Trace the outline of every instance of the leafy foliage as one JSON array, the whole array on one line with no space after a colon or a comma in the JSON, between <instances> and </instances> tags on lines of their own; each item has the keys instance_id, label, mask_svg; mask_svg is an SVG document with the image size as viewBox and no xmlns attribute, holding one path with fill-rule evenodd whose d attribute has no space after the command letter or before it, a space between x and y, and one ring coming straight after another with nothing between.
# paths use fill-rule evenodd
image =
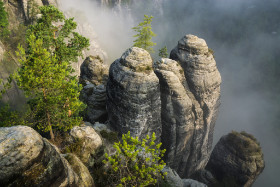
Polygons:
<instances>
[{"instance_id":1,"label":"leafy foliage","mask_svg":"<svg viewBox=\"0 0 280 187\"><path fill-rule=\"evenodd\" d=\"M110 186L116 186L120 187L125 186L146 186L151 185L157 183L159 178L164 178L164 174L161 173L161 171L166 164L161 160L166 150L160 150L161 143L156 145L154 141L155 141L156 137L154 132L151 138L147 134L147 137L141 141L137 138L139 137L134 138L130 136L130 131L128 133L122 136L122 142L115 143L114 148L116 149L116 153L112 156L108 156L108 154L105 154L106 159L102 161L109 167L107 173L109 177Z\"/></svg>"},{"instance_id":2,"label":"leafy foliage","mask_svg":"<svg viewBox=\"0 0 280 187\"><path fill-rule=\"evenodd\" d=\"M159 49L159 56L162 58L167 58L168 56L167 48L165 45L163 48Z\"/></svg>"},{"instance_id":3,"label":"leafy foliage","mask_svg":"<svg viewBox=\"0 0 280 187\"><path fill-rule=\"evenodd\" d=\"M73 22L74 18L66 19L62 12L59 11L56 7L52 6L43 6L39 8L41 12L42 16L35 24L30 26L27 32L27 39L33 34L37 39L42 39L43 43L42 47L46 48L50 52L52 56L56 56L59 63L64 61L69 63L77 61L79 56L82 56L82 50L89 47L89 40L76 32L74 32L77 26L76 22Z\"/></svg>"},{"instance_id":4,"label":"leafy foliage","mask_svg":"<svg viewBox=\"0 0 280 187\"><path fill-rule=\"evenodd\" d=\"M0 2L0 37L3 38L1 37L6 37L9 33L8 26L9 24L8 19L8 15L6 11L5 10L4 4L2 0Z\"/></svg>"},{"instance_id":5,"label":"leafy foliage","mask_svg":"<svg viewBox=\"0 0 280 187\"><path fill-rule=\"evenodd\" d=\"M89 40L73 31L76 27L76 23L72 19L65 19L64 15L59 10L53 6L44 6L40 8L42 16L35 24L30 26L27 32L27 50L21 47L17 53L21 67L15 76L19 87L24 90L26 96L30 98L29 103L32 111L35 115L36 127L46 132L50 132L51 139L54 140L53 128L66 131L76 125L80 124L82 120L78 113L86 107L78 98L82 86L78 84L77 77L72 75L74 71L71 66L71 62L76 60L81 53L82 49L89 46Z\"/></svg>"},{"instance_id":6,"label":"leafy foliage","mask_svg":"<svg viewBox=\"0 0 280 187\"><path fill-rule=\"evenodd\" d=\"M151 47L156 45L156 43L154 43L151 41L152 37L156 36L156 34L152 31L151 24L153 16L144 15L144 19L143 22L139 23L139 25L138 26L131 28L139 34L133 35L138 39L134 40L134 44L133 46L145 49L146 50L151 53L154 53L154 49Z\"/></svg>"},{"instance_id":7,"label":"leafy foliage","mask_svg":"<svg viewBox=\"0 0 280 187\"><path fill-rule=\"evenodd\" d=\"M28 116L29 113L27 112L23 113L16 111L11 110L10 106L6 104L6 105L0 107L0 127L8 127L18 125L27 125L29 124L27 120L25 120Z\"/></svg>"}]
</instances>

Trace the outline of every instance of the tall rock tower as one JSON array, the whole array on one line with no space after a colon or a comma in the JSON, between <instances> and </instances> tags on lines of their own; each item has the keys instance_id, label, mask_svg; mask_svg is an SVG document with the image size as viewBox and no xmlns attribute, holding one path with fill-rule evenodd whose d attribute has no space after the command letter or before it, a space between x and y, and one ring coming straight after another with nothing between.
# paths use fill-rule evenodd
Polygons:
<instances>
[{"instance_id":1,"label":"tall rock tower","mask_svg":"<svg viewBox=\"0 0 280 187\"><path fill-rule=\"evenodd\" d=\"M205 41L193 35L186 35L179 41L177 46L171 51L170 58L174 60L167 59L163 59L154 64L155 71L160 81L161 98L162 106L161 114L162 118L162 138L163 146L167 149L166 156L167 165L176 170L181 177L189 177L197 171L204 168L209 158L212 146L214 126L217 116L220 103L220 91L221 77L216 65L213 55L209 51L208 47Z\"/></svg>"},{"instance_id":2,"label":"tall rock tower","mask_svg":"<svg viewBox=\"0 0 280 187\"><path fill-rule=\"evenodd\" d=\"M152 68L152 59L150 55L146 50L136 47L132 47L125 52L120 59L118 59L110 66L109 77L107 84L107 106L109 122L118 132L123 133L130 131L133 136L137 136L141 139L147 135L151 135L155 131L157 138L160 142L161 130L161 105L159 81Z\"/></svg>"}]
</instances>

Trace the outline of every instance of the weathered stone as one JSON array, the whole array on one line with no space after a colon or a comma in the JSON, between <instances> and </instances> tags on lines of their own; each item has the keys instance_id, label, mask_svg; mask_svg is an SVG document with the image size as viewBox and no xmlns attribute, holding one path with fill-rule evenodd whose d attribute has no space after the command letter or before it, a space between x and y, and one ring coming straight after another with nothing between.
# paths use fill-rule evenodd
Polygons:
<instances>
[{"instance_id":1,"label":"weathered stone","mask_svg":"<svg viewBox=\"0 0 280 187\"><path fill-rule=\"evenodd\" d=\"M110 66L109 77L107 85L107 106L109 122L112 127L122 134L130 131L132 136L136 136L142 139L147 135L151 135L155 131L158 141L160 140L161 130L161 118L160 116L161 106L159 85L159 81L152 69L152 59L149 53L143 49L135 47L132 47L125 52L120 59L118 59Z\"/></svg>"},{"instance_id":2,"label":"weathered stone","mask_svg":"<svg viewBox=\"0 0 280 187\"><path fill-rule=\"evenodd\" d=\"M161 185L159 186L164 186L181 187L206 187L208 186L195 180L189 179L181 179L179 175L177 174L175 170L171 169L171 168L166 166L162 171L162 173L166 173L166 175L163 180Z\"/></svg>"},{"instance_id":3,"label":"weathered stone","mask_svg":"<svg viewBox=\"0 0 280 187\"><path fill-rule=\"evenodd\" d=\"M179 175L176 172L176 171L167 166L166 165L162 171L160 172L165 173L167 174L164 176L164 180L163 183L165 183L168 187L168 185L174 187L183 187L183 182Z\"/></svg>"},{"instance_id":4,"label":"weathered stone","mask_svg":"<svg viewBox=\"0 0 280 187\"><path fill-rule=\"evenodd\" d=\"M214 127L218 112L218 108L220 104L220 90L221 78L214 59L212 55L208 50L207 44L204 40L192 35L187 35L179 41L177 46L171 51L170 58L177 61L181 67L176 64L176 62L165 59L159 61L158 65L155 64L155 71L160 79L161 87L162 113L163 129L162 140L166 140L163 146L167 146L167 161L173 169L175 169L181 177L189 177L197 171L204 168L209 158L212 145Z\"/></svg>"},{"instance_id":5,"label":"weathered stone","mask_svg":"<svg viewBox=\"0 0 280 187\"><path fill-rule=\"evenodd\" d=\"M29 127L21 126L15 126L13 127L0 128L0 186L64 186L78 186L78 177L69 164L56 150L53 145L43 138L35 131Z\"/></svg>"},{"instance_id":6,"label":"weathered stone","mask_svg":"<svg viewBox=\"0 0 280 187\"><path fill-rule=\"evenodd\" d=\"M226 182L234 182L238 186L242 186L247 187L251 186L256 179L258 175L262 172L265 166L264 163L263 154L260 146L256 139L251 135L250 135L245 132L237 133L239 132L232 132L227 135L223 136L219 141L215 147L212 153L209 161L206 167L216 178L220 182L222 182L226 185L231 185Z\"/></svg>"},{"instance_id":7,"label":"weathered stone","mask_svg":"<svg viewBox=\"0 0 280 187\"><path fill-rule=\"evenodd\" d=\"M86 58L86 59L81 66L81 71L80 80L83 84L84 85L83 89L81 93L80 99L87 104L86 114L86 118L89 122L94 123L97 121L104 122L107 120L106 99L106 87L108 76L108 72L109 70L107 66L103 64L103 62L99 57L95 57L91 56Z\"/></svg>"},{"instance_id":8,"label":"weathered stone","mask_svg":"<svg viewBox=\"0 0 280 187\"><path fill-rule=\"evenodd\" d=\"M192 179L182 179L183 185L183 187L206 187L208 186L204 184Z\"/></svg>"},{"instance_id":9,"label":"weathered stone","mask_svg":"<svg viewBox=\"0 0 280 187\"><path fill-rule=\"evenodd\" d=\"M161 112L162 124L162 139L163 147L167 150L165 155L165 159L167 163L170 167L174 169L182 176L184 176L185 169L192 163L187 163L188 158L193 155L191 150L193 141L194 127L196 122L195 115L193 108L195 107L200 116L202 111L201 111L197 104L193 95L189 90L184 74L183 70L179 64L175 61L170 59L164 59L160 60L154 64L155 72L158 77L160 81L161 101L162 108ZM202 123L202 119L197 119L197 122Z\"/></svg>"},{"instance_id":10,"label":"weathered stone","mask_svg":"<svg viewBox=\"0 0 280 187\"><path fill-rule=\"evenodd\" d=\"M107 82L109 70L108 66L104 64L102 59L98 56L90 56L85 59L80 68L81 70L80 79L81 77L82 81L88 81L95 85L96 86L102 84L106 84Z\"/></svg>"},{"instance_id":11,"label":"weathered stone","mask_svg":"<svg viewBox=\"0 0 280 187\"><path fill-rule=\"evenodd\" d=\"M71 153L66 153L68 154L63 155L70 164L73 169L78 176L79 180L79 182L78 186L81 187L93 187L95 186L94 183L92 176L91 176L89 171L87 167L83 164L77 156Z\"/></svg>"},{"instance_id":12,"label":"weathered stone","mask_svg":"<svg viewBox=\"0 0 280 187\"><path fill-rule=\"evenodd\" d=\"M72 128L70 132L71 138L70 142L68 142L74 146L78 146L75 148L76 152L75 153L80 159L87 167L92 167L94 163L94 155L102 145L102 140L100 136L95 131L92 127L88 126L79 126L81 127L75 126L77 127Z\"/></svg>"}]
</instances>

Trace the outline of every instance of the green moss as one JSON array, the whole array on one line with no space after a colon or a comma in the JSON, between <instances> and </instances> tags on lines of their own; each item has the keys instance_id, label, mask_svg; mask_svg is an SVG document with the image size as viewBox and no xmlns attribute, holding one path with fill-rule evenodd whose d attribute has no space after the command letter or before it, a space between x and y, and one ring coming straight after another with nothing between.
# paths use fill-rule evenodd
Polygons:
<instances>
[{"instance_id":1,"label":"green moss","mask_svg":"<svg viewBox=\"0 0 280 187\"><path fill-rule=\"evenodd\" d=\"M254 136L243 131L244 132L239 133L235 131L232 131L226 138L227 144L229 144L229 146L235 149L239 153L249 155L253 155L257 153L260 154L262 154L261 148L259 144Z\"/></svg>"},{"instance_id":2,"label":"green moss","mask_svg":"<svg viewBox=\"0 0 280 187\"><path fill-rule=\"evenodd\" d=\"M83 144L83 140L81 139L77 139L79 138L75 139L73 143L70 144L65 146L62 151L64 153L72 153L78 155L80 155L82 150Z\"/></svg>"},{"instance_id":3,"label":"green moss","mask_svg":"<svg viewBox=\"0 0 280 187\"><path fill-rule=\"evenodd\" d=\"M115 143L113 142L118 142L119 141L118 137L118 133L116 132L108 132L104 130L103 129L100 133L102 137L109 141L110 142Z\"/></svg>"},{"instance_id":4,"label":"green moss","mask_svg":"<svg viewBox=\"0 0 280 187\"><path fill-rule=\"evenodd\" d=\"M208 49L208 53L212 55L213 55L214 59L215 57L214 53L215 53L213 49L209 48Z\"/></svg>"},{"instance_id":5,"label":"green moss","mask_svg":"<svg viewBox=\"0 0 280 187\"><path fill-rule=\"evenodd\" d=\"M184 73L183 69L181 69L179 70L180 74L183 74Z\"/></svg>"},{"instance_id":6,"label":"green moss","mask_svg":"<svg viewBox=\"0 0 280 187\"><path fill-rule=\"evenodd\" d=\"M40 184L40 176L44 173L46 168L45 167L40 161L39 163L38 163L33 166L28 170L23 173L23 179L22 183L26 186L34 186L36 184Z\"/></svg>"}]
</instances>

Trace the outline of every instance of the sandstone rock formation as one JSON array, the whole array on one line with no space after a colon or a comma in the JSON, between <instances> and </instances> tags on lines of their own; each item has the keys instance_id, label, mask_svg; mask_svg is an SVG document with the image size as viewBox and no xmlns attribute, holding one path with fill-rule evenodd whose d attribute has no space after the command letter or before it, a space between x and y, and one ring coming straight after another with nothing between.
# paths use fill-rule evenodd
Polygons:
<instances>
[{"instance_id":1,"label":"sandstone rock formation","mask_svg":"<svg viewBox=\"0 0 280 187\"><path fill-rule=\"evenodd\" d=\"M92 187L94 186L94 182L92 177L88 169L80 160L76 155L71 153L66 153L68 154L63 155L70 164L73 169L78 176L79 180L78 186L81 187Z\"/></svg>"},{"instance_id":2,"label":"sandstone rock formation","mask_svg":"<svg viewBox=\"0 0 280 187\"><path fill-rule=\"evenodd\" d=\"M179 175L172 169L168 167L166 167L161 171L164 173L166 172L167 174L164 179L164 180L161 185L162 186L166 185L164 186L181 187L207 187L206 185L195 180L189 179L181 179Z\"/></svg>"},{"instance_id":3,"label":"sandstone rock formation","mask_svg":"<svg viewBox=\"0 0 280 187\"><path fill-rule=\"evenodd\" d=\"M79 179L77 174L72 169L68 162L57 152L56 148L43 138L35 131L29 127L23 126L13 126L15 127L1 128L0 129L0 186L27 186L25 187L34 186L78 186Z\"/></svg>"},{"instance_id":4,"label":"sandstone rock formation","mask_svg":"<svg viewBox=\"0 0 280 187\"><path fill-rule=\"evenodd\" d=\"M223 136L219 141L215 147L212 153L209 161L206 167L216 178L219 182L223 182L227 186L231 185L229 182L233 183L238 186L242 186L247 187L251 186L256 179L258 175L262 172L265 166L264 163L263 154L260 146L256 139L251 135L244 132L239 133L237 132L232 132L227 135Z\"/></svg>"},{"instance_id":5,"label":"sandstone rock formation","mask_svg":"<svg viewBox=\"0 0 280 187\"><path fill-rule=\"evenodd\" d=\"M92 167L94 163L94 158L93 160L94 155L102 145L102 140L101 138L92 127L83 125L79 127L77 126L71 129L70 134L70 139L68 142L69 146L67 147L74 150L70 150L75 152L75 153L79 158L86 166L90 168Z\"/></svg>"},{"instance_id":6,"label":"sandstone rock formation","mask_svg":"<svg viewBox=\"0 0 280 187\"><path fill-rule=\"evenodd\" d=\"M204 40L192 35L187 35L179 41L177 46L171 51L170 58L174 60L166 59L162 59L154 64L155 71L160 81L161 98L162 134L163 147L167 149L166 156L166 161L170 167L176 170L181 177L189 177L195 172L204 168L209 158L212 144L214 127L220 102L220 90L221 78L214 59L212 55L208 50L207 44Z\"/></svg>"},{"instance_id":7,"label":"sandstone rock formation","mask_svg":"<svg viewBox=\"0 0 280 187\"><path fill-rule=\"evenodd\" d=\"M159 81L152 69L152 59L149 53L143 49L135 47L132 47L125 52L120 59L117 59L111 66L109 72L109 77L107 85L107 106L109 122L111 126L121 133L125 133L129 130L132 135L140 138L140 139L155 132L157 137L157 141L160 141L161 129L161 107Z\"/></svg>"},{"instance_id":8,"label":"sandstone rock formation","mask_svg":"<svg viewBox=\"0 0 280 187\"><path fill-rule=\"evenodd\" d=\"M176 170L180 176L184 176L187 167L195 164L192 163L187 163L188 158L193 156L192 150L194 137L195 123L203 124L203 119L199 118L199 116L202 116L202 111L200 108L193 95L189 90L184 74L182 67L175 61L170 59L162 59L155 63L154 64L155 72L158 77L160 81L161 101L162 108L161 112L162 124L162 138L163 147L167 150L165 155L165 159L169 166ZM197 119L194 117L198 116Z\"/></svg>"},{"instance_id":9,"label":"sandstone rock formation","mask_svg":"<svg viewBox=\"0 0 280 187\"><path fill-rule=\"evenodd\" d=\"M86 118L89 122L94 123L95 121L99 121L103 122L107 120L106 99L106 87L108 76L109 69L103 62L99 57L90 56L85 59L85 60L81 66L81 70L80 81L84 85L83 89L81 93L80 99L87 104L86 114Z\"/></svg>"}]
</instances>

